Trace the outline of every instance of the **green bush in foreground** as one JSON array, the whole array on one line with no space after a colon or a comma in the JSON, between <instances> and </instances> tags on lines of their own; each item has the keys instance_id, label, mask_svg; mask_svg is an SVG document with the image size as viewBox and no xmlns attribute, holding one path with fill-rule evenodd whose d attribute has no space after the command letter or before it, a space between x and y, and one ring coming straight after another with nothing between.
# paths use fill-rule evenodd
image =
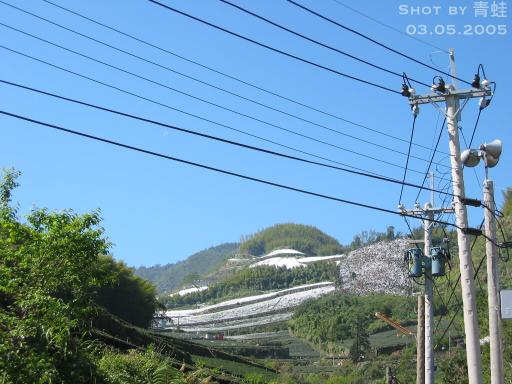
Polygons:
<instances>
[{"instance_id":1,"label":"green bush in foreground","mask_svg":"<svg viewBox=\"0 0 512 384\"><path fill-rule=\"evenodd\" d=\"M79 215L71 211L51 212L45 209L33 209L24 222L18 220L16 209L11 206L11 192L17 185L16 179L20 173L8 170L0 184L0 383L86 383L100 381L94 359L97 343L90 341L91 328L98 309L98 302L100 298L127 303L130 297L149 304L134 309L135 314L141 307L145 314L141 322L152 316L156 303L151 287L144 286L125 269L106 255L110 245L104 235L99 212ZM110 302L106 301L101 303L109 310Z\"/></svg>"}]
</instances>

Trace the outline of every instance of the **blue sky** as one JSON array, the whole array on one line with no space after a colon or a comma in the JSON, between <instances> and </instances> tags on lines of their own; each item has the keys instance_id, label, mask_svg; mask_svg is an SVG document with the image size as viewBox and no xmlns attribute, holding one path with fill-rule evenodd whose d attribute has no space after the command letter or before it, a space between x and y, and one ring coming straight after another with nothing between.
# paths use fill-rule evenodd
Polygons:
<instances>
[{"instance_id":1,"label":"blue sky","mask_svg":"<svg viewBox=\"0 0 512 384\"><path fill-rule=\"evenodd\" d=\"M188 112L323 157L401 180L407 156L374 145L377 144L406 154L413 119L405 98L328 72L269 51L166 10L145 0L81 2L58 0L54 2L202 64L300 102L405 140L393 139L293 104L145 45L73 15L40 0L4 1L137 55L262 103L370 142L366 144L229 95L78 36L0 3L0 22L174 88L256 118L331 144L321 144L221 109L70 53L0 25L0 44L98 80ZM389 224L406 233L405 223L400 217L286 191L109 146L1 115L0 167L15 167L23 173L16 196L22 215L35 206L86 212L100 207L106 232L114 245L112 253L132 266L173 263L199 250L238 238L277 223L290 222L314 225L347 244L357 232L369 229L384 230ZM0 84L2 110L196 162L350 200L392 209L397 206L401 186L248 151L48 97ZM511 60L510 17L475 17L474 2L411 1L349 2L344 3L401 31L426 29L426 35L417 37L445 50L455 48L458 76L470 81L481 62L489 79L497 82L497 92L490 107L483 111L474 141L475 145L500 137L505 144L500 164L489 172L496 183L498 205L501 201L501 190L511 185L510 128L508 91L511 86ZM309 157L113 90L0 48L0 78L209 134L303 157ZM315 45L262 22L219 1L189 1L165 0L164 3L272 46L344 72L397 90L401 89L401 79ZM307 13L284 0L249 1L237 0L237 4L283 25L369 61L429 84L438 73L394 54ZM331 0L315 1L305 0L301 3L442 71L448 71L448 55L373 21ZM432 148L443 120L433 106L424 105L417 120L414 142ZM463 113L462 129L469 141L478 111L478 100L470 100ZM420 184L428 163L411 157L407 181ZM448 158L444 153L435 154L437 188L444 189ZM465 170L467 196L480 197L480 186L473 170ZM402 200L407 207L414 204L417 190L406 186ZM411 15L409 5L420 6L425 13L439 5L439 15ZM481 209L469 208L470 224L477 226L483 217ZM411 155L424 159L430 158L430 150L413 145ZM464 15L448 15L448 6L466 7ZM332 147L335 145L382 160L377 161ZM444 132L439 150L448 152L448 139ZM497 36L498 25L506 25L506 34ZM424 191L418 200L423 204L430 197ZM414 86L420 94L429 91L422 85ZM446 33L448 24L454 26L456 35ZM475 169L481 183L483 176L482 166Z\"/></svg>"}]
</instances>

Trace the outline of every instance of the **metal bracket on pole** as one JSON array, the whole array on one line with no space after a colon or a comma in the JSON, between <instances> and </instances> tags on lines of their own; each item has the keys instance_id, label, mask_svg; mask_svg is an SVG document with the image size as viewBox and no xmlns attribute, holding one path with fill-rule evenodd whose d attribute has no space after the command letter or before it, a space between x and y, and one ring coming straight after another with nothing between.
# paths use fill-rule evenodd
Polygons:
<instances>
[{"instance_id":1,"label":"metal bracket on pole","mask_svg":"<svg viewBox=\"0 0 512 384\"><path fill-rule=\"evenodd\" d=\"M492 92L490 88L479 89L471 88L473 89L459 90L447 90L447 93L441 94L436 93L432 93L424 95L414 95L409 98L409 104L412 105L422 104L426 104L434 102L445 102L448 96L454 96L460 99L476 98L478 97L491 96Z\"/></svg>"}]
</instances>

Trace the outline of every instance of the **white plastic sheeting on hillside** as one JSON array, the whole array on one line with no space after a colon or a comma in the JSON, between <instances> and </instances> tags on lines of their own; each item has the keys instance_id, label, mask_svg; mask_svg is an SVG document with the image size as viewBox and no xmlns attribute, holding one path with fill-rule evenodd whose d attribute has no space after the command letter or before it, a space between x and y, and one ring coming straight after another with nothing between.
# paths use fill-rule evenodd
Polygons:
<instances>
[{"instance_id":1,"label":"white plastic sheeting on hillside","mask_svg":"<svg viewBox=\"0 0 512 384\"><path fill-rule=\"evenodd\" d=\"M338 261L345 257L345 255L333 255L329 256L302 257L274 257L259 261L255 263L250 265L250 268L261 266L285 267L289 269L306 266L311 263L323 261Z\"/></svg>"},{"instance_id":2,"label":"white plastic sheeting on hillside","mask_svg":"<svg viewBox=\"0 0 512 384\"><path fill-rule=\"evenodd\" d=\"M180 328L185 331L199 328L218 329L222 327L236 324L245 327L276 322L283 321L283 313L290 312L291 309L299 305L306 300L319 297L335 290L333 283L325 282L297 287L269 294L253 296L236 300L232 300L215 305L194 310L167 311L165 316L171 319L174 328L179 324ZM216 312L210 312L213 308Z\"/></svg>"},{"instance_id":3,"label":"white plastic sheeting on hillside","mask_svg":"<svg viewBox=\"0 0 512 384\"><path fill-rule=\"evenodd\" d=\"M183 296L191 293L203 291L209 288L207 287L209 286L202 286L198 287L193 287L181 290L177 292L171 294L170 296L174 296L176 295Z\"/></svg>"}]
</instances>

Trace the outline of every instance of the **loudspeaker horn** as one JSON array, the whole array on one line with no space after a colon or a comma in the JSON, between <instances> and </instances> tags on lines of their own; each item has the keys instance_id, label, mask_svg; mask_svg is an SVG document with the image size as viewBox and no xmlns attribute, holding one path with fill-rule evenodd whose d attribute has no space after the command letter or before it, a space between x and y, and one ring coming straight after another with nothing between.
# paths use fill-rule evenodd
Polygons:
<instances>
[{"instance_id":1,"label":"loudspeaker horn","mask_svg":"<svg viewBox=\"0 0 512 384\"><path fill-rule=\"evenodd\" d=\"M474 167L479 164L480 159L480 155L479 150L471 149L467 149L461 153L461 160L464 165L465 166L470 167Z\"/></svg>"},{"instance_id":2,"label":"loudspeaker horn","mask_svg":"<svg viewBox=\"0 0 512 384\"><path fill-rule=\"evenodd\" d=\"M484 154L484 159L485 165L487 168L491 168L495 166L499 161L499 157L495 157L487 153Z\"/></svg>"},{"instance_id":3,"label":"loudspeaker horn","mask_svg":"<svg viewBox=\"0 0 512 384\"><path fill-rule=\"evenodd\" d=\"M497 159L499 159L500 156L502 151L502 144L501 140L497 139L489 143L483 144L480 147L481 150L485 151L487 155L489 155Z\"/></svg>"}]
</instances>

